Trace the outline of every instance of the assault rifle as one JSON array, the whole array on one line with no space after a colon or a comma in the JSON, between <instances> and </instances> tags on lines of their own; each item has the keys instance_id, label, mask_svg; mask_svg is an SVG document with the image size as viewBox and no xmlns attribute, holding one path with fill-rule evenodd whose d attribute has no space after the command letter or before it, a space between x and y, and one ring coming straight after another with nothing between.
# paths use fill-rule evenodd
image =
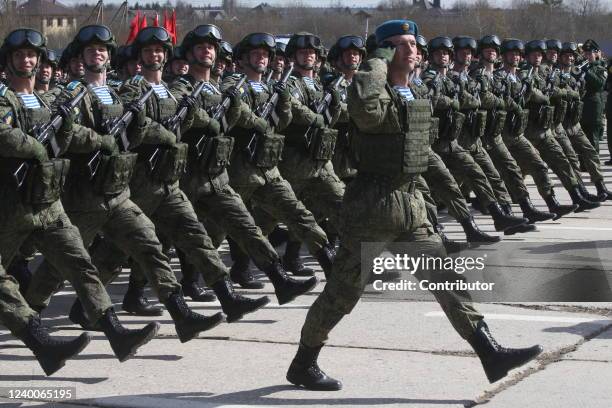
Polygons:
<instances>
[{"instance_id":1,"label":"assault rifle","mask_svg":"<svg viewBox=\"0 0 612 408\"><path fill-rule=\"evenodd\" d=\"M185 102L181 101L175 114L168 118L163 123L164 127L176 135L176 141L180 143L181 137L180 128L188 113L189 107ZM148 161L149 170L152 172L157 165L158 157L161 151L158 146L153 152L149 158ZM205 82L203 81L199 83L199 84L190 95L193 98L197 99L204 88Z\"/></svg>"},{"instance_id":2,"label":"assault rifle","mask_svg":"<svg viewBox=\"0 0 612 408\"><path fill-rule=\"evenodd\" d=\"M209 115L213 119L217 120L221 125L221 132L224 133L228 130L225 115L231 104L231 97L226 95L217 106L213 108ZM200 159L206 156L205 154L211 144L211 137L205 134L204 133L195 145L197 152L197 158ZM246 80L246 76L243 75L235 86L236 89L240 89Z\"/></svg>"},{"instance_id":3,"label":"assault rifle","mask_svg":"<svg viewBox=\"0 0 612 408\"><path fill-rule=\"evenodd\" d=\"M265 120L270 124L277 128L279 119L276 113L276 107L279 99L279 95L277 92L273 92L269 99L255 111L256 116ZM246 147L246 149L249 159L253 160L255 155L259 138L259 133L255 131ZM293 65L291 64L285 71L279 83L286 84L293 70Z\"/></svg>"},{"instance_id":4,"label":"assault rifle","mask_svg":"<svg viewBox=\"0 0 612 408\"><path fill-rule=\"evenodd\" d=\"M60 152L60 148L56 140L56 134L62 126L64 121L61 111L66 112L72 112L80 103L87 92L88 91L84 88L74 97L61 106L58 110L50 119L48 123L34 127L31 133L34 138L40 143L47 148L51 157L57 157ZM26 178L30 163L23 161L13 174L14 179L18 188L21 188Z\"/></svg>"},{"instance_id":5,"label":"assault rifle","mask_svg":"<svg viewBox=\"0 0 612 408\"><path fill-rule=\"evenodd\" d=\"M119 144L120 149L123 151L129 151L130 142L127 138L126 130L134 118L134 112L131 110L125 110L121 117L109 121L103 124L103 128L107 129L106 133L114 137ZM90 179L93 179L97 171L101 161L101 152L99 149L88 162L87 167L88 165ZM152 87L135 102L139 112L143 110L147 101L152 95L154 91Z\"/></svg>"},{"instance_id":6,"label":"assault rifle","mask_svg":"<svg viewBox=\"0 0 612 408\"><path fill-rule=\"evenodd\" d=\"M313 111L317 114L322 114L327 125L329 125L331 121L331 115L329 111L329 107L332 100L332 94L331 90L337 90L344 77L341 73L330 85L328 89L319 101L315 102ZM316 129L313 125L310 125L304 135L305 142L307 150L309 149L313 139Z\"/></svg>"}]
</instances>

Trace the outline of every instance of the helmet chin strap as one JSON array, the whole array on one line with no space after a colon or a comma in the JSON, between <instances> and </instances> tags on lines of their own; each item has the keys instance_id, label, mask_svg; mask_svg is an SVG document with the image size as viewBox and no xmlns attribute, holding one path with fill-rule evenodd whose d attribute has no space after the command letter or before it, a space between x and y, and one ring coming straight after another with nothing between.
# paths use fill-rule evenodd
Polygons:
<instances>
[{"instance_id":1,"label":"helmet chin strap","mask_svg":"<svg viewBox=\"0 0 612 408\"><path fill-rule=\"evenodd\" d=\"M7 66L11 74L18 77L23 78L30 78L34 77L37 73L39 69L40 65L40 62L38 61L34 68L29 72L20 71L15 68L12 61L9 61L8 66Z\"/></svg>"},{"instance_id":2,"label":"helmet chin strap","mask_svg":"<svg viewBox=\"0 0 612 408\"><path fill-rule=\"evenodd\" d=\"M161 71L165 65L162 63L144 64L144 63L142 64L144 68L150 71Z\"/></svg>"},{"instance_id":3,"label":"helmet chin strap","mask_svg":"<svg viewBox=\"0 0 612 408\"><path fill-rule=\"evenodd\" d=\"M214 60L210 63L206 62L202 62L198 60L192 55L191 58L187 59L190 64L197 65L204 68L212 68L214 65Z\"/></svg>"}]
</instances>

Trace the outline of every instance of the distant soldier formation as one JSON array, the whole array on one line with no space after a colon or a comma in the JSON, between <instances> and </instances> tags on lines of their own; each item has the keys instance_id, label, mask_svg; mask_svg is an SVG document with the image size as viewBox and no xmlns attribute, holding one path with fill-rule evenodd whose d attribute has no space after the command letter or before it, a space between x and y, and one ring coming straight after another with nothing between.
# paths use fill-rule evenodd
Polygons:
<instances>
[{"instance_id":1,"label":"distant soldier formation","mask_svg":"<svg viewBox=\"0 0 612 408\"><path fill-rule=\"evenodd\" d=\"M413 20L389 20L367 38L343 35L327 50L317 35L297 31L285 44L268 33L250 33L232 47L215 25L203 24L188 32L177 47L164 27L142 28L130 45L119 46L112 32L104 25L83 26L60 55L47 47L45 35L25 27L9 33L0 49L3 82L0 86L0 151L2 203L0 213L0 321L33 352L47 376L53 374L92 340L87 332L72 340L50 335L39 316L67 280L78 295L67 316L84 330L103 332L118 360L123 362L156 337L163 308L147 301L144 290L148 284L172 318L179 341L186 342L224 322L233 323L269 304L268 296L248 297L235 291L234 286L257 290L265 285L251 272L250 261L271 281L278 305L286 304L314 289L320 280L299 258L303 246L323 269L326 285L307 313L298 349L286 375L289 382L312 390L340 390L341 382L326 375L318 366L318 355L333 327L354 308L371 277L362 275L362 243L372 243L380 253L391 244L404 243L410 255L440 257L477 245L495 244L503 238L480 230L469 206L492 219L495 230L505 235L528 234L540 223L581 212L596 212L601 202L612 199L602 173L599 150L606 115L612 119L612 70L594 39L580 44L553 39L528 41L487 35L479 40L468 36L424 38ZM475 350L491 383L542 353L540 345L517 350L498 345L480 314L462 292L438 291L432 292L455 329ZM106 288L126 267L131 271L122 306L125 312L154 320L139 329L128 329L119 321ZM449 240L437 216L443 208L462 226L467 242ZM220 301L221 310L207 317L192 310L185 298L195 302ZM524 181L530 174L546 207L536 208ZM558 200L549 171L556 175L572 201ZM225 266L218 247L227 239L233 264ZM171 255L180 259L182 275L179 281L169 264ZM44 258L32 272L27 265L38 252ZM284 254L276 251L285 242Z\"/></svg>"}]
</instances>

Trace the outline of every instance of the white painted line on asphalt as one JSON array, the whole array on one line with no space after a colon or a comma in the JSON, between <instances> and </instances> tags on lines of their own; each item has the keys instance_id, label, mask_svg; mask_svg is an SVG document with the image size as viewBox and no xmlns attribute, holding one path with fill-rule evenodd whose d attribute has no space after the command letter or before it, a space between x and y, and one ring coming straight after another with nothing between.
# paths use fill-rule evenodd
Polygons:
<instances>
[{"instance_id":1,"label":"white painted line on asphalt","mask_svg":"<svg viewBox=\"0 0 612 408\"><path fill-rule=\"evenodd\" d=\"M604 319L602 317L586 318L558 316L532 315L506 314L491 314L485 313L485 317L490 320L500 320L523 321L551 322L554 323L592 323L603 326L612 323L612 320ZM425 313L425 317L445 317L444 312L435 311Z\"/></svg>"},{"instance_id":2,"label":"white painted line on asphalt","mask_svg":"<svg viewBox=\"0 0 612 408\"><path fill-rule=\"evenodd\" d=\"M540 229L559 230L570 230L591 231L612 231L612 228L608 228L586 227L578 227L564 226L540 225L536 226Z\"/></svg>"}]
</instances>

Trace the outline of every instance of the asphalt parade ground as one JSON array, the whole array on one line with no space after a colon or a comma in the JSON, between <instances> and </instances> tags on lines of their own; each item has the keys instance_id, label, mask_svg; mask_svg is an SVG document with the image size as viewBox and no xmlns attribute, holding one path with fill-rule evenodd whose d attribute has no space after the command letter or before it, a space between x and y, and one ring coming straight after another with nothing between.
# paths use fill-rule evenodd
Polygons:
<instances>
[{"instance_id":1,"label":"asphalt parade ground","mask_svg":"<svg viewBox=\"0 0 612 408\"><path fill-rule=\"evenodd\" d=\"M179 408L204 407L272 406L455 407L570 407L609 408L612 404L612 303L514 303L476 304L487 320L493 334L502 345L520 347L540 343L545 351L537 360L512 372L498 383L489 384L477 358L467 343L457 335L435 302L410 298L399 301L361 301L331 334L329 345L321 353L319 363L328 374L342 380L345 388L338 392L313 392L293 387L285 379L285 373L297 348L300 330L309 306L324 286L325 280L314 259L302 252L307 265L316 268L321 281L312 293L286 305L278 306L270 282L260 291L237 290L246 295L268 295L274 300L269 306L236 323L222 325L185 344L179 342L168 312L158 319L162 327L158 337L140 349L134 358L121 364L115 358L102 333L92 333L94 339L84 352L51 377L46 377L29 350L0 326L0 407L20 406ZM556 262L581 264L583 250L588 247L601 256L595 267L606 277L612 270L612 204L607 201L598 209L539 224L537 232L507 237L491 249L511 242L548 248L544 254ZM81 330L66 318L75 293L68 286L57 295L42 316L55 335L76 336ZM130 327L138 327L148 322L148 318L130 316L121 311L121 302L127 286L129 272L125 271L108 289L121 319ZM522 278L549 266L539 255L514 258L504 273ZM29 392L24 400L11 399L14 390L69 390L72 398L60 401L45 400L40 392ZM450 238L465 239L458 225L443 211L441 217ZM219 303L189 303L196 311L209 314L220 310ZM538 208L546 208L529 176L527 180L532 199ZM491 218L475 213L478 224L487 232L494 232ZM553 175L559 200L568 203L570 198ZM602 166L607 184L612 187L612 166ZM221 250L225 261L230 264L228 247L224 244ZM602 161L609 159L605 142L601 145ZM583 174L590 192L595 190L587 175ZM172 259L172 267L180 273L177 259Z\"/></svg>"}]
</instances>

